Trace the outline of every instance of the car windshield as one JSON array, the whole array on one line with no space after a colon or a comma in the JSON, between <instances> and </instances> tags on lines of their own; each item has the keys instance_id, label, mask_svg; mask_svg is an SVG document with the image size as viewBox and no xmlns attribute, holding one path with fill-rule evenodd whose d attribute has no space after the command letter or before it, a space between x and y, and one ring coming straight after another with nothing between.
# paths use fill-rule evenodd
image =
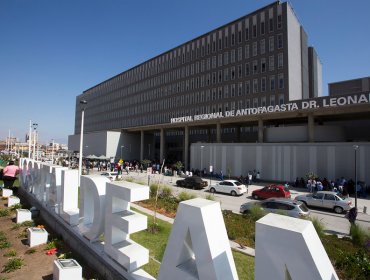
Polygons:
<instances>
[{"instance_id":1,"label":"car windshield","mask_svg":"<svg viewBox=\"0 0 370 280\"><path fill-rule=\"evenodd\" d=\"M284 188L285 192L289 192L289 187L285 186Z\"/></svg>"},{"instance_id":2,"label":"car windshield","mask_svg":"<svg viewBox=\"0 0 370 280\"><path fill-rule=\"evenodd\" d=\"M235 181L234 184L237 186L243 185L238 181Z\"/></svg>"},{"instance_id":3,"label":"car windshield","mask_svg":"<svg viewBox=\"0 0 370 280\"><path fill-rule=\"evenodd\" d=\"M302 211L307 212L309 211L307 207L304 203L302 203L299 205L298 206Z\"/></svg>"}]
</instances>

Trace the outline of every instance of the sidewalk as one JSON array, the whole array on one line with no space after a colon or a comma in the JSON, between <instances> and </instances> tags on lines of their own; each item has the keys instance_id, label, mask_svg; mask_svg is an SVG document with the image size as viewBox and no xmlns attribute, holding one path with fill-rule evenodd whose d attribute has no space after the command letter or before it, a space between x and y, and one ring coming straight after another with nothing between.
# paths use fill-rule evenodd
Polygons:
<instances>
[{"instance_id":1,"label":"sidewalk","mask_svg":"<svg viewBox=\"0 0 370 280\"><path fill-rule=\"evenodd\" d=\"M255 249L248 247L242 246L235 242L229 240L230 246L231 248L236 250L244 254L255 257ZM134 203L132 203L132 208L134 208L140 211L149 215L153 215L154 213L154 211L148 209L140 206ZM156 216L159 219L168 222L168 223L173 224L175 220L164 215L157 213Z\"/></svg>"}]
</instances>

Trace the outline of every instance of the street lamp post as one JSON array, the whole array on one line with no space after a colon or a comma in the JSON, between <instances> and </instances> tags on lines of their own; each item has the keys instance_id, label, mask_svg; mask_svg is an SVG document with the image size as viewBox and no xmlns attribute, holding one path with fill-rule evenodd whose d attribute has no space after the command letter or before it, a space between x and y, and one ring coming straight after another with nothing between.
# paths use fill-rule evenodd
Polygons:
<instances>
[{"instance_id":1,"label":"street lamp post","mask_svg":"<svg viewBox=\"0 0 370 280\"><path fill-rule=\"evenodd\" d=\"M358 145L353 145L353 148L355 152L355 189L354 187L355 193L355 207L357 210L357 183L358 185L357 180L357 151L359 147Z\"/></svg>"},{"instance_id":2,"label":"street lamp post","mask_svg":"<svg viewBox=\"0 0 370 280\"><path fill-rule=\"evenodd\" d=\"M34 137L33 141L34 139L33 144L33 150L32 159L35 160L35 154L36 150L35 152L36 144L36 132L38 125L37 123L33 123L32 125L34 132L32 133L34 133L33 137L34 135L33 139Z\"/></svg>"},{"instance_id":3,"label":"street lamp post","mask_svg":"<svg viewBox=\"0 0 370 280\"><path fill-rule=\"evenodd\" d=\"M123 160L122 155L122 148L124 148L124 145L122 145L121 148L120 153L121 151L120 155L120 159Z\"/></svg>"},{"instance_id":4,"label":"street lamp post","mask_svg":"<svg viewBox=\"0 0 370 280\"><path fill-rule=\"evenodd\" d=\"M201 162L200 166L201 164L200 169L200 174L202 174L203 166L203 151L204 145L202 145L200 146L201 150Z\"/></svg>"},{"instance_id":5,"label":"street lamp post","mask_svg":"<svg viewBox=\"0 0 370 280\"><path fill-rule=\"evenodd\" d=\"M28 156L29 160L31 157L31 152L32 136L32 122L30 119L29 126L29 134L28 139L29 143Z\"/></svg>"},{"instance_id":6,"label":"street lamp post","mask_svg":"<svg viewBox=\"0 0 370 280\"><path fill-rule=\"evenodd\" d=\"M52 150L51 159L53 165L54 162L54 139L52 139Z\"/></svg>"},{"instance_id":7,"label":"street lamp post","mask_svg":"<svg viewBox=\"0 0 370 280\"><path fill-rule=\"evenodd\" d=\"M87 102L86 100L80 100L81 108L81 124L80 141L79 159L79 161L78 184L80 187L80 180L82 173L82 164L83 146L83 139L84 121L84 113Z\"/></svg>"}]
</instances>

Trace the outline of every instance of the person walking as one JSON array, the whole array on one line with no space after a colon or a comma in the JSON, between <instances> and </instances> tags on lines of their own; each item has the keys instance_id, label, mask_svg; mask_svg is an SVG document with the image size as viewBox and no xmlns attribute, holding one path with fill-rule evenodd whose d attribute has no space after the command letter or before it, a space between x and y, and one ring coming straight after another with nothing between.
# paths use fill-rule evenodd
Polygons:
<instances>
[{"instance_id":1,"label":"person walking","mask_svg":"<svg viewBox=\"0 0 370 280\"><path fill-rule=\"evenodd\" d=\"M354 207L350 209L347 214L346 217L349 221L352 224L350 225L355 225L355 223L357 216L358 212L356 207Z\"/></svg>"},{"instance_id":2,"label":"person walking","mask_svg":"<svg viewBox=\"0 0 370 280\"><path fill-rule=\"evenodd\" d=\"M19 172L20 170L18 166L14 165L14 161L11 160L7 166L3 169L3 176L4 188L10 188L13 186L15 179L16 181L16 176Z\"/></svg>"}]
</instances>

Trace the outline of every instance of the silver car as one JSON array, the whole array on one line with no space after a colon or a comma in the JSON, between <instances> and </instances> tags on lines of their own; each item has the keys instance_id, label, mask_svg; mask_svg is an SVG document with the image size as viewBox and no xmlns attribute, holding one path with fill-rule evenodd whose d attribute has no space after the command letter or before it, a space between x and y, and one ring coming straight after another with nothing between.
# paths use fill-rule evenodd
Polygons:
<instances>
[{"instance_id":1,"label":"silver car","mask_svg":"<svg viewBox=\"0 0 370 280\"><path fill-rule=\"evenodd\" d=\"M252 201L245 203L240 206L240 213L247 213L254 207L259 207L265 211L270 213L274 213L287 215L293 217L306 217L310 215L310 211L309 210L304 203L285 198L270 198L263 201Z\"/></svg>"},{"instance_id":2,"label":"silver car","mask_svg":"<svg viewBox=\"0 0 370 280\"><path fill-rule=\"evenodd\" d=\"M295 200L304 202L307 206L310 206L330 209L335 210L333 211L339 214L340 214L351 209L352 207L352 203L350 199L345 199L339 196L336 192L326 191L318 191L318 192L311 194L304 195L300 195L295 198Z\"/></svg>"}]
</instances>

